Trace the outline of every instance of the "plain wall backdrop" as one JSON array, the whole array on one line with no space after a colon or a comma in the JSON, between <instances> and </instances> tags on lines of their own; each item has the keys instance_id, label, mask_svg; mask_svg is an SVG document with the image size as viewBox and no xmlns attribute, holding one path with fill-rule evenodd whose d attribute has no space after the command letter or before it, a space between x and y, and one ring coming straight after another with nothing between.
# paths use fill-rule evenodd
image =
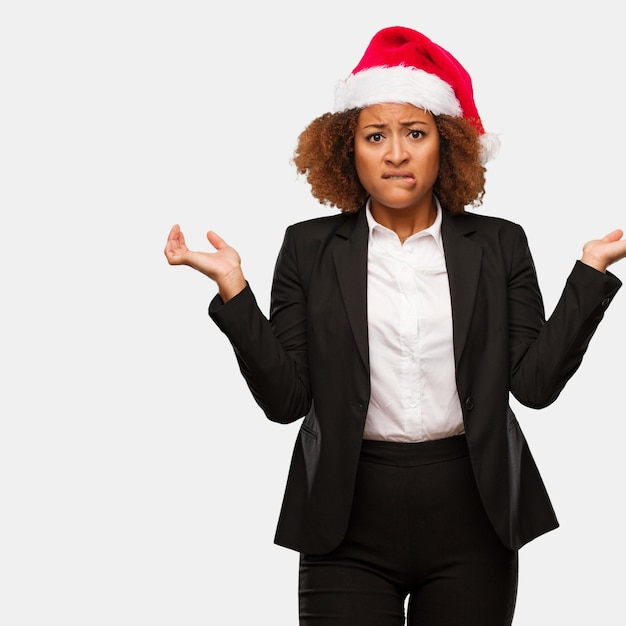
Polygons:
<instances>
[{"instance_id":1,"label":"plain wall backdrop","mask_svg":"<svg viewBox=\"0 0 626 626\"><path fill-rule=\"evenodd\" d=\"M247 277L266 313L273 267L287 224L336 211L317 204L289 161L299 133L314 118L332 108L335 83L351 72L375 31L394 24L419 29L458 57L473 77L477 105L487 131L501 134L501 154L488 166L486 199L479 211L521 222L529 237L547 309L550 313L584 242L626 225L623 202L622 75L626 50L620 6L607 0L590 3L550 2L498 3L493 0L430 2L262 2L214 3L187 0L32 1L5 0L0 7L1 406L0 425L0 623L4 626L181 626L297 623L297 555L271 543L298 423L283 427L267 421L251 399L229 345L206 314L215 287L189 268L169 267L162 252L170 226L179 222L191 247L209 249L204 234L212 228L239 250ZM617 294L579 370L554 405L540 412L513 405L551 494L562 527L523 548L516 626L623 624L623 576L624 378L626 293ZM626 278L626 260L613 271Z\"/></svg>"}]
</instances>

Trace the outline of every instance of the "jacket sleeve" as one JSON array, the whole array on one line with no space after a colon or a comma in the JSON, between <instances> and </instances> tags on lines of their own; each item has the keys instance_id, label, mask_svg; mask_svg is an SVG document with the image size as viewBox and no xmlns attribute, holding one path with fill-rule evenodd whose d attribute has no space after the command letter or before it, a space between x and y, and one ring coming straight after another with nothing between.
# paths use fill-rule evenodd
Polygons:
<instances>
[{"instance_id":1,"label":"jacket sleeve","mask_svg":"<svg viewBox=\"0 0 626 626\"><path fill-rule=\"evenodd\" d=\"M272 288L271 311L269 320L261 311L249 285L235 297L225 303L216 295L209 307L209 314L231 343L241 372L256 402L270 420L282 423L293 422L307 413L311 404L311 393L308 368L306 299L297 264L297 247L291 236L291 226L287 231L275 268Z\"/></svg>"},{"instance_id":2,"label":"jacket sleeve","mask_svg":"<svg viewBox=\"0 0 626 626\"><path fill-rule=\"evenodd\" d=\"M543 305L539 291L535 270L524 233L516 243L510 272L508 292L511 366L511 392L520 403L533 408L542 408L554 402L569 380L579 367L590 342L612 299L622 285L621 281L610 272L602 273L578 261L574 265L552 315L544 322Z\"/></svg>"}]
</instances>

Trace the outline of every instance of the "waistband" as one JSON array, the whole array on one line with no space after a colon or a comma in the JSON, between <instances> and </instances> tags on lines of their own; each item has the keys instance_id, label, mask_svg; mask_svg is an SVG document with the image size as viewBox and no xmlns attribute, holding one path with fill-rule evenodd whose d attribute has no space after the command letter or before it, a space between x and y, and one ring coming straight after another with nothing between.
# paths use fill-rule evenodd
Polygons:
<instances>
[{"instance_id":1,"label":"waistband","mask_svg":"<svg viewBox=\"0 0 626 626\"><path fill-rule=\"evenodd\" d=\"M413 466L430 464L462 458L469 455L466 438L464 434L436 440L411 443L367 440L363 440L360 457L361 461L394 466Z\"/></svg>"}]
</instances>

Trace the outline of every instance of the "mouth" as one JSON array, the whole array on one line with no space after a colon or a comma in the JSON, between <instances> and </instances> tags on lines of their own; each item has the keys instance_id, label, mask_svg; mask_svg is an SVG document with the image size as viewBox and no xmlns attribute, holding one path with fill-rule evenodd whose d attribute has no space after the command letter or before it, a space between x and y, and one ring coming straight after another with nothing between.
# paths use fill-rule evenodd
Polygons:
<instances>
[{"instance_id":1,"label":"mouth","mask_svg":"<svg viewBox=\"0 0 626 626\"><path fill-rule=\"evenodd\" d=\"M382 178L385 180L397 180L411 182L415 182L415 177L411 173L403 171L391 171L383 173Z\"/></svg>"}]
</instances>

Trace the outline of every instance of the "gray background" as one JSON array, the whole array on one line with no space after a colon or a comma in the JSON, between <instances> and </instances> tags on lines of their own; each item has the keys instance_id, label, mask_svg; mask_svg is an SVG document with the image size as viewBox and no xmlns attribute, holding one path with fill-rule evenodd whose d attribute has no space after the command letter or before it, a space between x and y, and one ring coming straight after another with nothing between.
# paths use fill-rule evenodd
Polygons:
<instances>
[{"instance_id":1,"label":"gray background","mask_svg":"<svg viewBox=\"0 0 626 626\"><path fill-rule=\"evenodd\" d=\"M245 274L267 312L271 274L286 225L335 211L318 205L289 162L297 136L312 118L332 108L334 84L355 66L375 30L395 23L420 29L460 59L473 77L477 104L487 130L501 135L502 152L489 166L484 212L521 222L528 234L549 313L584 242L626 225L623 203L623 23L618 5L607 0L584 4L530 0L521 4L457 0L445 2L242 2L229 4L194 1L4 2L0 8L0 150L1 255L0 622L4 625L121 625L297 624L297 555L271 543L297 424L281 426L266 422L240 377L230 347L205 313L215 288L191 269L169 267L162 252L170 225L180 223L192 248L207 248L204 233L213 228L242 253ZM556 403L541 412L515 407L554 502L562 527L522 549L517 624L621 624L624 550L623 482L625 294L619 294L597 333L582 366ZM626 277L624 261L614 273Z\"/></svg>"}]
</instances>

